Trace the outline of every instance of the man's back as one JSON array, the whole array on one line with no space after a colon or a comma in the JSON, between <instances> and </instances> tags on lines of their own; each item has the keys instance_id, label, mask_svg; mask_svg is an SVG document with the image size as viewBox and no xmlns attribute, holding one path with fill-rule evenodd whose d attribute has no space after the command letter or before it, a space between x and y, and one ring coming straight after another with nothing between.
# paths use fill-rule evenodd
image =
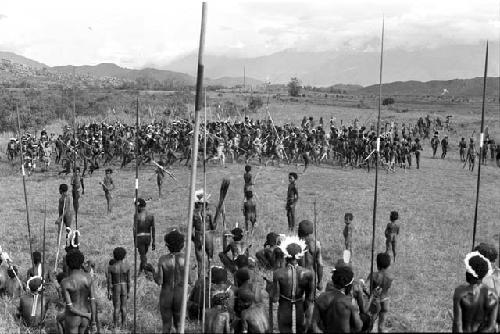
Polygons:
<instances>
[{"instance_id":1,"label":"man's back","mask_svg":"<svg viewBox=\"0 0 500 334\"><path fill-rule=\"evenodd\" d=\"M266 333L269 328L269 321L268 316L265 311L265 308L257 304L253 304L248 308L242 311L241 316L242 325L244 332L245 330L249 333Z\"/></svg>"},{"instance_id":2,"label":"man's back","mask_svg":"<svg viewBox=\"0 0 500 334\"><path fill-rule=\"evenodd\" d=\"M461 308L461 319L454 319L454 331L458 331L457 324L457 320L461 323L461 328L463 332L479 332L488 327L489 323L488 315L491 310L498 302L498 298L485 284L478 285L463 285L456 288L454 295L454 304Z\"/></svg>"},{"instance_id":3,"label":"man's back","mask_svg":"<svg viewBox=\"0 0 500 334\"><path fill-rule=\"evenodd\" d=\"M352 311L352 297L344 295L340 290L334 289L332 292L333 297L331 303L328 308L326 313L326 317L328 320L325 324L325 332L342 333L358 332L361 328L358 324L353 324L351 323ZM354 325L353 329L350 324Z\"/></svg>"},{"instance_id":4,"label":"man's back","mask_svg":"<svg viewBox=\"0 0 500 334\"><path fill-rule=\"evenodd\" d=\"M184 263L184 253L180 252L176 253L173 253L166 255L161 256L159 260L159 265L162 272L163 280L157 283L162 284L162 289L165 288L182 287L183 283Z\"/></svg>"},{"instance_id":5,"label":"man's back","mask_svg":"<svg viewBox=\"0 0 500 334\"><path fill-rule=\"evenodd\" d=\"M90 312L90 297L92 280L89 274L86 273L81 270L76 270L78 271L73 271L70 275L62 280L61 285L63 292L68 292L74 307L80 311L85 312Z\"/></svg>"}]
</instances>

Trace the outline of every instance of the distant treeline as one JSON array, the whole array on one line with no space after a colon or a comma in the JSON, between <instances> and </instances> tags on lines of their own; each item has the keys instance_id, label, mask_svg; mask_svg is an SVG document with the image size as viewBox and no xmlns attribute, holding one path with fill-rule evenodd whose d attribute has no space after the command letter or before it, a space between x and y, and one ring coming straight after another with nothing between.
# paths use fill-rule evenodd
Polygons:
<instances>
[{"instance_id":1,"label":"distant treeline","mask_svg":"<svg viewBox=\"0 0 500 334\"><path fill-rule=\"evenodd\" d=\"M135 113L138 92L133 90L121 90L109 89L93 90L75 89L75 94L71 88L51 89L36 89L32 88L22 89L14 89L0 88L0 131L17 131L17 118L16 107L19 111L22 129L39 130L48 123L56 119L73 120L73 101L74 99L77 116L101 117L111 113ZM166 116L173 117L180 116L184 117L188 110L188 106L194 99L190 91L181 91L174 94L149 94L145 97L139 97L141 113L146 113L152 117L159 117Z\"/></svg>"}]
</instances>

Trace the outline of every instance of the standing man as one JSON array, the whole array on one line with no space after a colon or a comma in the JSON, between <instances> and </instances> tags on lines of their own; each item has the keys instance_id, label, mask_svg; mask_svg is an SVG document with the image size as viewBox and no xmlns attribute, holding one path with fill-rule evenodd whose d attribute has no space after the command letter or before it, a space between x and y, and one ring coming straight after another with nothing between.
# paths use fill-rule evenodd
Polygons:
<instances>
[{"instance_id":1,"label":"standing man","mask_svg":"<svg viewBox=\"0 0 500 334\"><path fill-rule=\"evenodd\" d=\"M111 191L115 190L115 186L112 178L111 175L113 172L113 170L109 168L105 170L105 176L103 180L103 182L101 182L107 203L107 213L111 213L112 211L112 205L111 201L112 199L112 195Z\"/></svg>"},{"instance_id":2,"label":"standing man","mask_svg":"<svg viewBox=\"0 0 500 334\"><path fill-rule=\"evenodd\" d=\"M156 169L155 170L157 184L159 195L159 199L161 199L162 193L161 191L162 189L163 180L165 176L165 173L162 167L166 166L165 165L163 161L164 160L160 160Z\"/></svg>"},{"instance_id":3,"label":"standing man","mask_svg":"<svg viewBox=\"0 0 500 334\"><path fill-rule=\"evenodd\" d=\"M431 140L431 146L433 150L433 158L435 158L437 151L438 146L440 142L438 137L438 133L436 132L435 131L434 136Z\"/></svg>"},{"instance_id":4,"label":"standing man","mask_svg":"<svg viewBox=\"0 0 500 334\"><path fill-rule=\"evenodd\" d=\"M257 215L256 208L256 204L253 200L253 191L249 190L245 192L245 194L246 200L243 205L243 213L245 222L245 226L246 232L248 232L250 223L251 223L251 234L253 235L254 228L256 223Z\"/></svg>"},{"instance_id":5,"label":"standing man","mask_svg":"<svg viewBox=\"0 0 500 334\"><path fill-rule=\"evenodd\" d=\"M184 254L182 251L184 247L184 235L176 230L174 230L164 236L165 243L170 254L162 255L158 262L158 268L154 275L155 282L161 287L159 302L163 326L163 333L170 333L172 326L172 321L175 329L179 329L181 308L183 296L184 264Z\"/></svg>"},{"instance_id":6,"label":"standing man","mask_svg":"<svg viewBox=\"0 0 500 334\"><path fill-rule=\"evenodd\" d=\"M460 142L459 143L459 148L460 160L463 162L467 161L466 160L466 150L467 144L464 137L462 137Z\"/></svg>"},{"instance_id":7,"label":"standing man","mask_svg":"<svg viewBox=\"0 0 500 334\"><path fill-rule=\"evenodd\" d=\"M67 233L71 226L73 217L73 213L70 206L72 206L70 197L68 194L68 184L60 184L59 189L61 196L59 200L59 204L58 208L59 216L57 220L56 219L56 223L61 229L61 223L64 223Z\"/></svg>"},{"instance_id":8,"label":"standing man","mask_svg":"<svg viewBox=\"0 0 500 334\"><path fill-rule=\"evenodd\" d=\"M448 137L446 134L445 136L441 141L441 146L442 150L441 159L444 159L446 156L449 143L448 142Z\"/></svg>"},{"instance_id":9,"label":"standing man","mask_svg":"<svg viewBox=\"0 0 500 334\"><path fill-rule=\"evenodd\" d=\"M363 324L360 315L360 310L357 303L353 299L352 293L354 280L354 275L351 267L347 265L336 266L333 272L332 279L332 284L328 284L326 290L316 299L314 309L312 324L312 331L315 333L325 332L326 333L349 333L360 332Z\"/></svg>"},{"instance_id":10,"label":"standing man","mask_svg":"<svg viewBox=\"0 0 500 334\"><path fill-rule=\"evenodd\" d=\"M66 307L64 319L64 333L83 333L87 331L91 325L95 323L97 310L96 307L94 287L91 276L82 269L84 262L84 255L77 249L72 249L66 256L66 264L70 271L69 276L63 279L61 283L62 294Z\"/></svg>"},{"instance_id":11,"label":"standing man","mask_svg":"<svg viewBox=\"0 0 500 334\"><path fill-rule=\"evenodd\" d=\"M386 253L389 254L389 251L392 250L393 258L393 259L395 263L396 253L396 238L399 234L400 228L397 222L395 222L399 219L399 215L397 211L391 211L390 216L390 221L387 225L384 233L386 238Z\"/></svg>"},{"instance_id":12,"label":"standing man","mask_svg":"<svg viewBox=\"0 0 500 334\"><path fill-rule=\"evenodd\" d=\"M322 291L323 265L320 241L314 240L314 228L313 223L307 220L304 220L299 223L298 230L298 237L306 243L307 250L305 252L303 257L299 260L299 264L303 267L310 270L310 271L314 272L314 281L316 285L316 289Z\"/></svg>"},{"instance_id":13,"label":"standing man","mask_svg":"<svg viewBox=\"0 0 500 334\"><path fill-rule=\"evenodd\" d=\"M295 225L295 207L299 197L298 194L298 190L296 185L296 181L298 177L296 173L292 172L288 175L289 182L287 194L286 206L288 226L289 230L293 232Z\"/></svg>"},{"instance_id":14,"label":"standing man","mask_svg":"<svg viewBox=\"0 0 500 334\"><path fill-rule=\"evenodd\" d=\"M304 256L306 249L306 245L304 241L294 236L288 236L281 242L280 247L283 252L286 259L286 266L273 272L273 285L271 293L271 298L274 303L279 302L278 311L278 325L280 333L291 333L293 328L296 327L296 333L305 333L307 321L305 315L309 313L307 308L314 307L312 303L315 289L314 286L313 272L298 265L298 260ZM295 318L296 324L292 323Z\"/></svg>"},{"instance_id":15,"label":"standing man","mask_svg":"<svg viewBox=\"0 0 500 334\"><path fill-rule=\"evenodd\" d=\"M112 300L114 309L113 316L113 322L116 328L119 324L121 328L126 324L127 312L127 301L129 297L130 289L130 265L124 261L126 255L126 251L123 247L118 247L113 250L113 262L108 267L107 281L108 299Z\"/></svg>"},{"instance_id":16,"label":"standing man","mask_svg":"<svg viewBox=\"0 0 500 334\"><path fill-rule=\"evenodd\" d=\"M482 283L483 279L491 274L493 270L490 261L478 252L476 251L467 254L464 260L466 271L465 279L467 284L458 286L455 290L453 298L453 321L452 332L495 332L495 328L498 309L498 298L492 289Z\"/></svg>"},{"instance_id":17,"label":"standing man","mask_svg":"<svg viewBox=\"0 0 500 334\"><path fill-rule=\"evenodd\" d=\"M84 194L84 184L83 177L81 177L80 172L80 167L75 167L74 172L74 173L71 180L72 190L73 206L75 214L76 215L78 215L79 208L80 188L82 189L82 193Z\"/></svg>"},{"instance_id":18,"label":"standing man","mask_svg":"<svg viewBox=\"0 0 500 334\"><path fill-rule=\"evenodd\" d=\"M205 250L209 263L213 260L214 244L212 231L214 231L215 227L211 212L210 213L208 199L209 195L205 196L205 193L199 192L200 196L197 196L195 204L195 209L193 215L193 221L192 240L194 244L195 252L195 257L197 261L198 271L198 279L204 276L202 272L202 263L204 255L203 252L203 235L205 235ZM205 229L204 231L203 216L205 214Z\"/></svg>"},{"instance_id":19,"label":"standing man","mask_svg":"<svg viewBox=\"0 0 500 334\"><path fill-rule=\"evenodd\" d=\"M138 201L138 205L137 214L134 214L134 221L133 234L136 239L136 246L140 255L140 262L139 273L143 271L147 263L147 253L149 249L150 244L153 251L155 250L155 231L154 216L149 214L146 209L146 203L144 199L140 198L136 201Z\"/></svg>"},{"instance_id":20,"label":"standing man","mask_svg":"<svg viewBox=\"0 0 500 334\"><path fill-rule=\"evenodd\" d=\"M412 147L411 151L414 152L415 156L416 165L416 169L419 169L420 165L420 156L421 152L423 149L420 143L420 139L416 137L415 142L412 146Z\"/></svg>"}]
</instances>

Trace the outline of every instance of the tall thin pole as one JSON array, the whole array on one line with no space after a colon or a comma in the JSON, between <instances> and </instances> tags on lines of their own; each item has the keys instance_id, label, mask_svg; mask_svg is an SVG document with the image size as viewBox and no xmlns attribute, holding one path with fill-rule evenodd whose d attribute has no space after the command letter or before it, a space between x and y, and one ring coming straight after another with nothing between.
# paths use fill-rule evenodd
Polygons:
<instances>
[{"instance_id":1,"label":"tall thin pole","mask_svg":"<svg viewBox=\"0 0 500 334\"><path fill-rule=\"evenodd\" d=\"M373 290L373 280L374 262L375 240L376 218L377 201L378 183L378 168L380 156L380 125L381 111L382 89L382 82L383 60L384 31L385 21L383 17L381 44L380 66L379 77L379 96L378 107L377 130L376 155L375 174L374 199L373 210L372 232L371 255L370 278L370 294Z\"/></svg>"},{"instance_id":2,"label":"tall thin pole","mask_svg":"<svg viewBox=\"0 0 500 334\"><path fill-rule=\"evenodd\" d=\"M485 66L484 68L483 87L482 114L481 119L480 142L479 141L480 149L480 154L478 168L477 184L476 199L474 216L473 235L472 246L474 250L477 227L478 207L480 186L481 168L481 161L483 157L484 143L484 122L485 106L486 84L487 77L488 59L488 40L487 42L486 47Z\"/></svg>"},{"instance_id":3,"label":"tall thin pole","mask_svg":"<svg viewBox=\"0 0 500 334\"><path fill-rule=\"evenodd\" d=\"M203 289L202 326L202 332L205 327L205 315L206 317L205 308L206 302L205 298L206 296L205 292L207 287L205 278L206 272L206 267L205 256L206 250L205 246L206 238L206 202L203 202L203 220L202 218L203 226L203 234L202 255ZM207 114L206 109L207 102L206 89L204 99L205 99L204 108L204 145L203 154L203 188L206 195L206 185L207 179L206 176L206 162L207 154L206 156L207 140L207 122L206 118ZM209 297L210 300L210 294Z\"/></svg>"},{"instance_id":4,"label":"tall thin pole","mask_svg":"<svg viewBox=\"0 0 500 334\"><path fill-rule=\"evenodd\" d=\"M135 334L136 330L137 312L136 313L137 305L137 243L137 231L138 209L138 191L139 187L138 172L139 161L138 163L139 155L138 156L139 143L139 100L137 96L136 107L136 118L135 153L135 158L136 162L135 171L135 208L134 231L134 298L133 302L134 306L134 310L133 333Z\"/></svg>"},{"instance_id":5,"label":"tall thin pole","mask_svg":"<svg viewBox=\"0 0 500 334\"><path fill-rule=\"evenodd\" d=\"M245 93L246 90L246 70L244 65L243 70L243 89Z\"/></svg>"},{"instance_id":6,"label":"tall thin pole","mask_svg":"<svg viewBox=\"0 0 500 334\"><path fill-rule=\"evenodd\" d=\"M76 162L77 156L76 151L77 147L76 140L77 135L76 134L76 92L75 94L76 84L75 85L76 77L75 68L73 65L73 123L73 140L74 144L73 159L73 178L72 183L76 181ZM73 190L73 203L78 202L79 198L75 196L77 189L75 188L79 185L72 184ZM75 229L78 229L78 210L75 210ZM79 208L79 205L74 204L74 208Z\"/></svg>"},{"instance_id":7,"label":"tall thin pole","mask_svg":"<svg viewBox=\"0 0 500 334\"><path fill-rule=\"evenodd\" d=\"M184 265L183 288L183 296L181 308L179 332L180 334L184 334L187 302L188 286L191 246L192 222L194 209L196 178L197 161L198 153L199 119L199 113L202 103L203 74L204 72L203 55L205 40L206 12L207 2L202 2L202 17L200 37L198 59L198 69L196 87L195 110L195 121L192 148L192 164L190 181L189 206L187 221L186 248Z\"/></svg>"},{"instance_id":8,"label":"tall thin pole","mask_svg":"<svg viewBox=\"0 0 500 334\"><path fill-rule=\"evenodd\" d=\"M26 214L27 226L29 242L30 256L33 268L34 268L33 252L32 247L32 243L30 223L29 209L27 196L26 183L26 175L24 165L24 156L22 139L21 130L19 110L16 104L16 109L18 125L19 137L20 146L21 150L20 155L22 175L23 187L25 203L26 210Z\"/></svg>"},{"instance_id":9,"label":"tall thin pole","mask_svg":"<svg viewBox=\"0 0 500 334\"><path fill-rule=\"evenodd\" d=\"M45 192L44 201L44 214L43 229L42 260L42 283L44 282L45 276L45 272L46 250L46 217L47 209L46 202L47 194L46 190L46 186L45 184L44 194ZM44 308L44 290L46 289L42 289L41 294L41 311L42 322L43 324L44 313L45 315ZM40 333L42 333L42 325L40 325Z\"/></svg>"},{"instance_id":10,"label":"tall thin pole","mask_svg":"<svg viewBox=\"0 0 500 334\"><path fill-rule=\"evenodd\" d=\"M314 290L313 297L314 303L316 300L316 288L318 284L317 281L318 271L316 257L318 249L317 248L317 211L316 207L317 201L315 197L314 204L314 248L315 252L314 257L315 255L314 266Z\"/></svg>"}]
</instances>

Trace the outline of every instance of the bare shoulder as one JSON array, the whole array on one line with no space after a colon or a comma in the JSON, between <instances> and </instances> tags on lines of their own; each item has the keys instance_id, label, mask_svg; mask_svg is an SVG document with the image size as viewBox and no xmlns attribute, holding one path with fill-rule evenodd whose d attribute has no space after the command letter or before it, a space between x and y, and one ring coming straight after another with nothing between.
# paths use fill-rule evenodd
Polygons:
<instances>
[{"instance_id":1,"label":"bare shoulder","mask_svg":"<svg viewBox=\"0 0 500 334\"><path fill-rule=\"evenodd\" d=\"M467 285L459 285L459 286L455 288L454 293L454 299L459 299L461 298L467 293L468 287Z\"/></svg>"}]
</instances>

